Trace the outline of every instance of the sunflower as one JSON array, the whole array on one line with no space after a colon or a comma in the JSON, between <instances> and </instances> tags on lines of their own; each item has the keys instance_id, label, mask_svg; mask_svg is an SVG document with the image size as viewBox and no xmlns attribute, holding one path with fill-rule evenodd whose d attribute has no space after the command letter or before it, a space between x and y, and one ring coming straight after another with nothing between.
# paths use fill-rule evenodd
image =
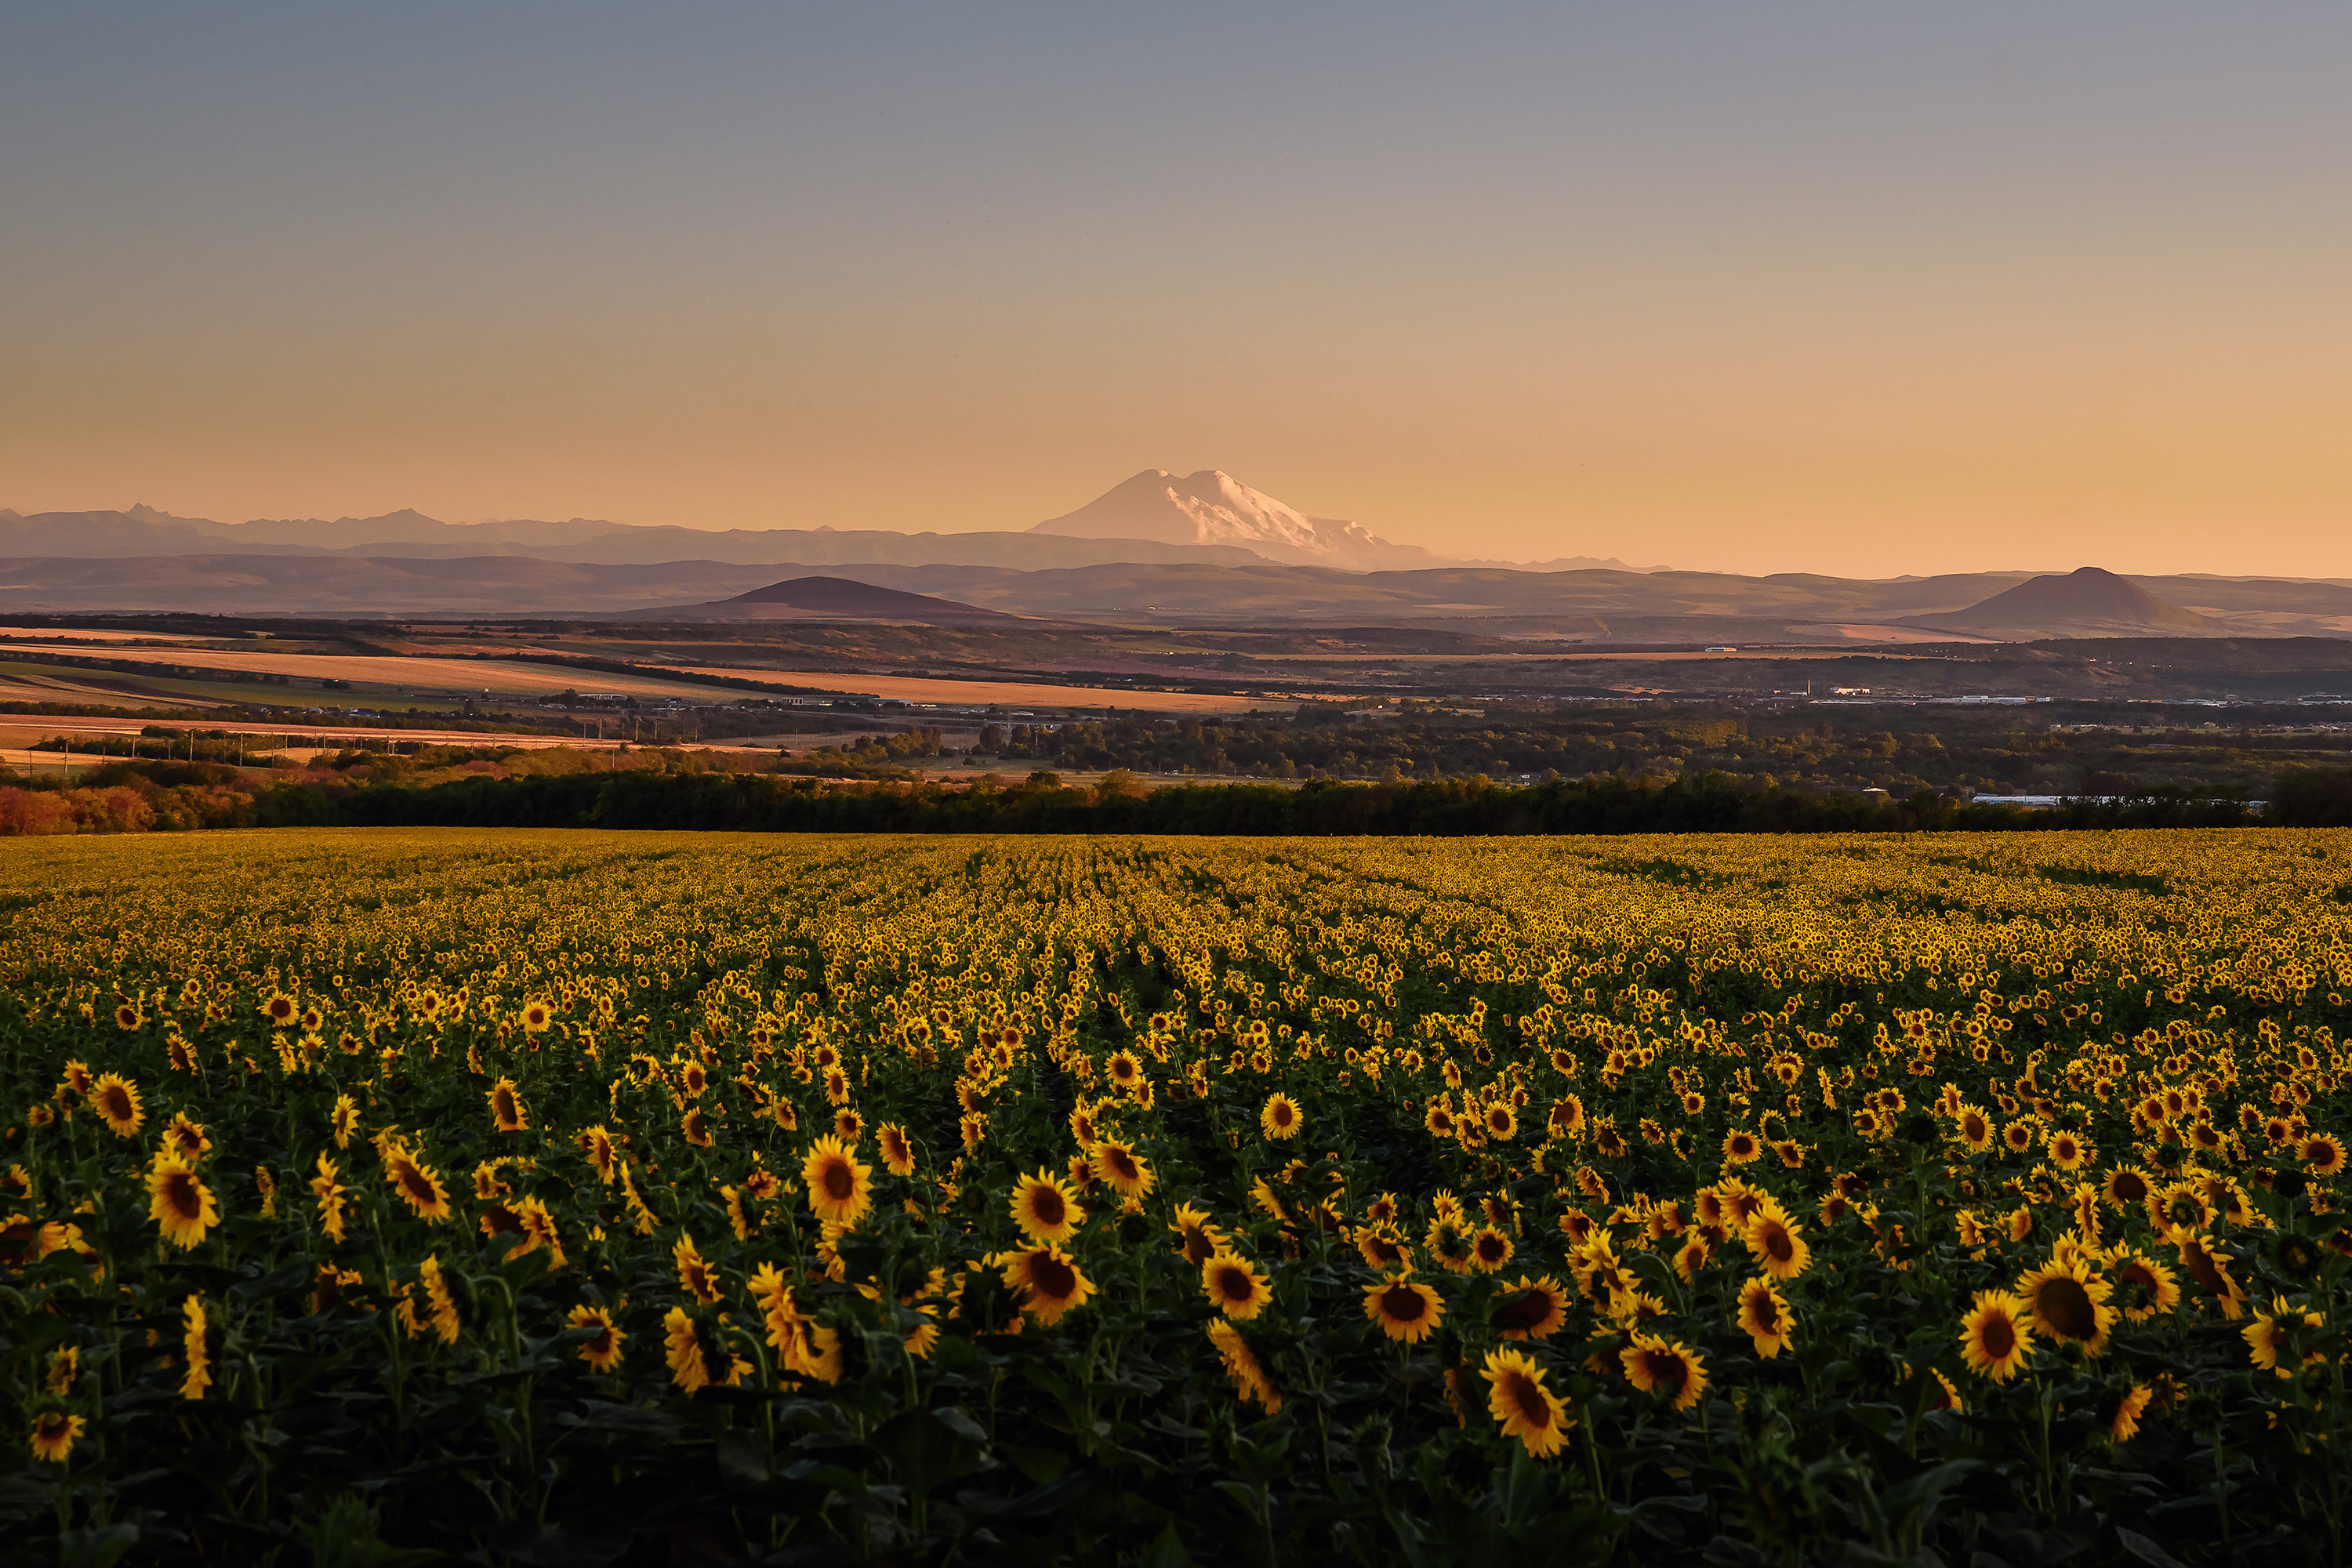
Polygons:
<instances>
[{"instance_id":1,"label":"sunflower","mask_svg":"<svg viewBox=\"0 0 2352 1568\"><path fill-rule=\"evenodd\" d=\"M527 1196L516 1200L512 1211L520 1222L524 1239L503 1254L502 1261L510 1262L544 1247L551 1253L551 1268L564 1268L565 1260L557 1226L552 1215L541 1200Z\"/></svg>"},{"instance_id":2,"label":"sunflower","mask_svg":"<svg viewBox=\"0 0 2352 1568\"><path fill-rule=\"evenodd\" d=\"M1991 1121L1981 1109L1972 1105L1962 1104L1956 1116L1955 1137L1971 1152L1983 1152L1990 1149L1993 1141L1993 1130Z\"/></svg>"},{"instance_id":3,"label":"sunflower","mask_svg":"<svg viewBox=\"0 0 2352 1568\"><path fill-rule=\"evenodd\" d=\"M589 1127L579 1133L576 1140L583 1152L596 1168L600 1180L604 1185L610 1185L615 1178L618 1159L616 1148L612 1136L602 1124Z\"/></svg>"},{"instance_id":4,"label":"sunflower","mask_svg":"<svg viewBox=\"0 0 2352 1568\"><path fill-rule=\"evenodd\" d=\"M1776 1203L1767 1197L1748 1220L1742 1234L1749 1251L1767 1273L1778 1279L1791 1279L1804 1273L1810 1264L1810 1248L1793 1221Z\"/></svg>"},{"instance_id":5,"label":"sunflower","mask_svg":"<svg viewBox=\"0 0 2352 1568\"><path fill-rule=\"evenodd\" d=\"M203 1125L193 1121L183 1112L175 1114L172 1121L163 1130L163 1140L166 1149L192 1166L213 1147Z\"/></svg>"},{"instance_id":6,"label":"sunflower","mask_svg":"<svg viewBox=\"0 0 2352 1568\"><path fill-rule=\"evenodd\" d=\"M2032 1351L2032 1331L2026 1320L2030 1310L2024 1300L2002 1291L1977 1291L1973 1310L1964 1318L1959 1337L1965 1359L1970 1369L1996 1383L2006 1383L2023 1367Z\"/></svg>"},{"instance_id":7,"label":"sunflower","mask_svg":"<svg viewBox=\"0 0 2352 1568\"><path fill-rule=\"evenodd\" d=\"M2141 1417L2153 1399L2153 1387L2144 1384L2135 1384L2123 1395L2109 1423L2110 1440L2118 1444L2127 1441L2137 1433Z\"/></svg>"},{"instance_id":8,"label":"sunflower","mask_svg":"<svg viewBox=\"0 0 2352 1568\"><path fill-rule=\"evenodd\" d=\"M2344 1143L2328 1134L2317 1133L2305 1139L2297 1153L2313 1175L2332 1176L2342 1172L2346 1167L2347 1157Z\"/></svg>"},{"instance_id":9,"label":"sunflower","mask_svg":"<svg viewBox=\"0 0 2352 1568\"><path fill-rule=\"evenodd\" d=\"M2095 1357L2105 1352L2116 1319L2115 1310L2106 1304L2114 1287L2078 1258L2061 1259L2053 1256L2051 1263L2021 1276L2014 1293L2027 1303L2035 1331L2058 1343L2081 1343L2086 1354Z\"/></svg>"},{"instance_id":10,"label":"sunflower","mask_svg":"<svg viewBox=\"0 0 2352 1568\"><path fill-rule=\"evenodd\" d=\"M2175 1226L2165 1231L2166 1239L2173 1245L2183 1270L2216 1298L2225 1319L2232 1321L2245 1314L2245 1294L2230 1273L2227 1259L2214 1251L2208 1238L2196 1232Z\"/></svg>"},{"instance_id":11,"label":"sunflower","mask_svg":"<svg viewBox=\"0 0 2352 1568\"><path fill-rule=\"evenodd\" d=\"M151 1199L149 1214L159 1224L166 1239L191 1249L203 1240L207 1230L220 1223L215 1196L186 1163L173 1157L158 1158L146 1181Z\"/></svg>"},{"instance_id":12,"label":"sunflower","mask_svg":"<svg viewBox=\"0 0 2352 1568\"><path fill-rule=\"evenodd\" d=\"M852 1226L869 1210L872 1200L870 1167L855 1160L848 1148L833 1137L821 1137L814 1140L802 1167L801 1175L813 1211L822 1222Z\"/></svg>"},{"instance_id":13,"label":"sunflower","mask_svg":"<svg viewBox=\"0 0 2352 1568\"><path fill-rule=\"evenodd\" d=\"M594 1330L593 1335L579 1345L578 1357L597 1373L610 1372L619 1365L623 1358L623 1342L626 1334L615 1326L608 1310L600 1306L581 1305L571 1308L566 1325L572 1330Z\"/></svg>"},{"instance_id":14,"label":"sunflower","mask_svg":"<svg viewBox=\"0 0 2352 1568\"><path fill-rule=\"evenodd\" d=\"M181 1384L181 1394L184 1401L201 1401L213 1381L206 1341L208 1322L200 1297L192 1293L184 1300L182 1313L184 1323L183 1348L187 1365Z\"/></svg>"},{"instance_id":15,"label":"sunflower","mask_svg":"<svg viewBox=\"0 0 2352 1568\"><path fill-rule=\"evenodd\" d=\"M1426 1285L1396 1279L1369 1287L1365 1293L1365 1313L1368 1319L1380 1324L1387 1338L1410 1344L1427 1338L1441 1322L1445 1310L1437 1291Z\"/></svg>"},{"instance_id":16,"label":"sunflower","mask_svg":"<svg viewBox=\"0 0 2352 1568\"><path fill-rule=\"evenodd\" d=\"M1202 1266L1202 1285L1208 1299L1228 1317L1241 1321L1255 1318L1272 1299L1270 1286L1249 1261L1229 1251L1219 1251Z\"/></svg>"},{"instance_id":17,"label":"sunflower","mask_svg":"<svg viewBox=\"0 0 2352 1568\"><path fill-rule=\"evenodd\" d=\"M2153 1195L2153 1186L2146 1173L2135 1166L2122 1165L2110 1171L2101 1183L2100 1198L2112 1211L2124 1214L2146 1205Z\"/></svg>"},{"instance_id":18,"label":"sunflower","mask_svg":"<svg viewBox=\"0 0 2352 1568\"><path fill-rule=\"evenodd\" d=\"M133 1136L145 1119L135 1084L117 1075L110 1073L98 1078L90 1095L90 1101L117 1138Z\"/></svg>"},{"instance_id":19,"label":"sunflower","mask_svg":"<svg viewBox=\"0 0 2352 1568\"><path fill-rule=\"evenodd\" d=\"M1263 1133L1269 1140L1285 1140L1296 1135L1303 1125L1303 1116L1297 1103L1285 1094L1277 1092L1268 1097L1262 1110L1259 1121Z\"/></svg>"},{"instance_id":20,"label":"sunflower","mask_svg":"<svg viewBox=\"0 0 2352 1568\"><path fill-rule=\"evenodd\" d=\"M1582 1131L1585 1121L1585 1110L1580 1098L1574 1095L1567 1095L1555 1101L1548 1116L1548 1124L1556 1135L1574 1136Z\"/></svg>"},{"instance_id":21,"label":"sunflower","mask_svg":"<svg viewBox=\"0 0 2352 1568\"><path fill-rule=\"evenodd\" d=\"M1935 1386L1929 1390L1927 1410L1949 1410L1957 1414L1965 1412L1964 1403L1958 1388L1941 1370L1930 1369Z\"/></svg>"},{"instance_id":22,"label":"sunflower","mask_svg":"<svg viewBox=\"0 0 2352 1568\"><path fill-rule=\"evenodd\" d=\"M30 1430L30 1448L36 1460L49 1463L60 1463L66 1460L77 1440L86 1430L86 1418L51 1408L34 1416Z\"/></svg>"},{"instance_id":23,"label":"sunflower","mask_svg":"<svg viewBox=\"0 0 2352 1568\"><path fill-rule=\"evenodd\" d=\"M915 1168L915 1156L903 1128L896 1123L884 1123L877 1129L877 1142L886 1166L893 1174L902 1177L911 1175Z\"/></svg>"},{"instance_id":24,"label":"sunflower","mask_svg":"<svg viewBox=\"0 0 2352 1568\"><path fill-rule=\"evenodd\" d=\"M1197 1267L1227 1246L1226 1237L1220 1228L1213 1225L1208 1213L1188 1203L1179 1205L1174 1220L1167 1228L1180 1238L1179 1252L1192 1264Z\"/></svg>"},{"instance_id":25,"label":"sunflower","mask_svg":"<svg viewBox=\"0 0 2352 1568\"><path fill-rule=\"evenodd\" d=\"M1470 1234L1459 1218L1441 1212L1432 1222L1424 1237L1424 1244L1440 1265L1450 1272L1465 1274L1471 1271L1475 1256Z\"/></svg>"},{"instance_id":26,"label":"sunflower","mask_svg":"<svg viewBox=\"0 0 2352 1568\"><path fill-rule=\"evenodd\" d=\"M1498 1141L1509 1141L1516 1137L1517 1123L1514 1110L1507 1105L1499 1102L1486 1107L1483 1116L1486 1131L1490 1138Z\"/></svg>"},{"instance_id":27,"label":"sunflower","mask_svg":"<svg viewBox=\"0 0 2352 1568\"><path fill-rule=\"evenodd\" d=\"M1139 1199L1149 1195L1156 1184L1156 1177L1146 1162L1128 1143L1107 1140L1095 1143L1090 1163L1094 1175L1125 1198Z\"/></svg>"},{"instance_id":28,"label":"sunflower","mask_svg":"<svg viewBox=\"0 0 2352 1568\"><path fill-rule=\"evenodd\" d=\"M2095 1159L2095 1149L2071 1131L2061 1130L2051 1132L2046 1141L2046 1147L2053 1163L2063 1172L2071 1172L2080 1169Z\"/></svg>"},{"instance_id":29,"label":"sunflower","mask_svg":"<svg viewBox=\"0 0 2352 1568\"><path fill-rule=\"evenodd\" d=\"M1674 1409L1685 1412L1696 1405L1708 1385L1703 1357L1680 1343L1637 1332L1619 1356L1626 1377L1641 1391L1670 1397Z\"/></svg>"},{"instance_id":30,"label":"sunflower","mask_svg":"<svg viewBox=\"0 0 2352 1568\"><path fill-rule=\"evenodd\" d=\"M744 1373L750 1370L746 1363L729 1357L716 1328L698 1321L681 1307L671 1307L664 1319L667 1358L673 1384L690 1394L710 1385L739 1386Z\"/></svg>"},{"instance_id":31,"label":"sunflower","mask_svg":"<svg viewBox=\"0 0 2352 1568\"><path fill-rule=\"evenodd\" d=\"M1499 1348L1487 1353L1481 1373L1489 1384L1488 1406L1506 1436L1519 1439L1529 1456L1538 1459L1551 1457L1564 1445L1567 1432L1574 1424L1561 1400L1546 1387L1540 1367L1523 1352Z\"/></svg>"},{"instance_id":32,"label":"sunflower","mask_svg":"<svg viewBox=\"0 0 2352 1568\"><path fill-rule=\"evenodd\" d=\"M1508 1236L1492 1224L1482 1227L1470 1237L1469 1267L1479 1273L1493 1274L1507 1265L1514 1255L1514 1246Z\"/></svg>"},{"instance_id":33,"label":"sunflower","mask_svg":"<svg viewBox=\"0 0 2352 1568\"><path fill-rule=\"evenodd\" d=\"M395 1190L421 1218L436 1223L450 1217L451 1210L446 1188L436 1172L418 1162L396 1145L393 1145L385 1156L386 1173Z\"/></svg>"},{"instance_id":34,"label":"sunflower","mask_svg":"<svg viewBox=\"0 0 2352 1568\"><path fill-rule=\"evenodd\" d=\"M709 1085L708 1072L700 1062L688 1059L679 1069L679 1085L688 1096L698 1098L707 1091Z\"/></svg>"},{"instance_id":35,"label":"sunflower","mask_svg":"<svg viewBox=\"0 0 2352 1568\"><path fill-rule=\"evenodd\" d=\"M1023 1312L1040 1326L1052 1326L1069 1311L1085 1304L1096 1289L1069 1257L1055 1247L1045 1245L1029 1250L1000 1255L1006 1263L1003 1277L1005 1287L1021 1294Z\"/></svg>"},{"instance_id":36,"label":"sunflower","mask_svg":"<svg viewBox=\"0 0 2352 1568\"><path fill-rule=\"evenodd\" d=\"M509 1078L501 1077L487 1093L487 1100L498 1129L509 1132L524 1131L528 1128L527 1109L519 1095L517 1086Z\"/></svg>"},{"instance_id":37,"label":"sunflower","mask_svg":"<svg viewBox=\"0 0 2352 1568\"><path fill-rule=\"evenodd\" d=\"M1496 1300L1489 1321L1505 1341L1543 1340L1557 1331L1567 1321L1568 1291L1550 1276L1532 1279L1523 1276L1510 1293Z\"/></svg>"},{"instance_id":38,"label":"sunflower","mask_svg":"<svg viewBox=\"0 0 2352 1568\"><path fill-rule=\"evenodd\" d=\"M1432 1102L1424 1116L1424 1127L1432 1136L1443 1140L1454 1139L1456 1131L1454 1117L1449 1109L1442 1102Z\"/></svg>"},{"instance_id":39,"label":"sunflower","mask_svg":"<svg viewBox=\"0 0 2352 1568\"><path fill-rule=\"evenodd\" d=\"M1722 1158L1727 1164L1738 1165L1749 1163L1758 1159L1762 1152L1761 1144L1753 1133L1735 1129L1727 1134L1722 1143Z\"/></svg>"},{"instance_id":40,"label":"sunflower","mask_svg":"<svg viewBox=\"0 0 2352 1568\"><path fill-rule=\"evenodd\" d=\"M1106 1070L1112 1082L1122 1090L1132 1088L1143 1076L1140 1061L1130 1052L1121 1050L1111 1054L1106 1064Z\"/></svg>"},{"instance_id":41,"label":"sunflower","mask_svg":"<svg viewBox=\"0 0 2352 1568\"><path fill-rule=\"evenodd\" d=\"M274 993L260 1004L259 1011L269 1019L273 1027L283 1028L291 1025L296 1019L299 1010L292 999L281 994Z\"/></svg>"},{"instance_id":42,"label":"sunflower","mask_svg":"<svg viewBox=\"0 0 2352 1568\"><path fill-rule=\"evenodd\" d=\"M1711 1258L1712 1245L1705 1234L1692 1234L1674 1254L1672 1260L1676 1274L1686 1283L1694 1282L1697 1273L1706 1266Z\"/></svg>"},{"instance_id":43,"label":"sunflower","mask_svg":"<svg viewBox=\"0 0 2352 1568\"><path fill-rule=\"evenodd\" d=\"M704 1305L715 1303L719 1298L718 1273L705 1262L690 1235L682 1235L673 1248L673 1258L681 1288Z\"/></svg>"},{"instance_id":44,"label":"sunflower","mask_svg":"<svg viewBox=\"0 0 2352 1568\"><path fill-rule=\"evenodd\" d=\"M1357 1228L1352 1237L1359 1252L1370 1267L1383 1273L1408 1272L1412 1267L1412 1250L1391 1226L1364 1226Z\"/></svg>"},{"instance_id":45,"label":"sunflower","mask_svg":"<svg viewBox=\"0 0 2352 1568\"><path fill-rule=\"evenodd\" d=\"M863 1137L864 1124L862 1116L854 1107L843 1106L835 1111L834 1125L835 1136L846 1147L854 1148Z\"/></svg>"},{"instance_id":46,"label":"sunflower","mask_svg":"<svg viewBox=\"0 0 2352 1568\"><path fill-rule=\"evenodd\" d=\"M2013 1121L2003 1129L2001 1138L2004 1146L2012 1153L2021 1155L2031 1152L2038 1139L2037 1128L2032 1121Z\"/></svg>"},{"instance_id":47,"label":"sunflower","mask_svg":"<svg viewBox=\"0 0 2352 1568\"><path fill-rule=\"evenodd\" d=\"M1258 1404L1267 1415L1278 1415L1283 1402L1241 1332L1221 1319L1207 1324L1207 1336L1219 1354L1228 1374L1234 1378L1241 1398Z\"/></svg>"},{"instance_id":48,"label":"sunflower","mask_svg":"<svg viewBox=\"0 0 2352 1568\"><path fill-rule=\"evenodd\" d=\"M339 1150L347 1147L357 1123L357 1107L350 1094L338 1094L331 1120L331 1132Z\"/></svg>"},{"instance_id":49,"label":"sunflower","mask_svg":"<svg viewBox=\"0 0 2352 1568\"><path fill-rule=\"evenodd\" d=\"M428 1256L419 1266L419 1273L433 1315L433 1326L446 1343L454 1344L459 1336L461 1322L457 1303L436 1254Z\"/></svg>"},{"instance_id":50,"label":"sunflower","mask_svg":"<svg viewBox=\"0 0 2352 1568\"><path fill-rule=\"evenodd\" d=\"M525 1005L520 1016L520 1024L526 1033L533 1035L544 1033L551 1026L553 1020L552 1010L544 1000L532 1000Z\"/></svg>"},{"instance_id":51,"label":"sunflower","mask_svg":"<svg viewBox=\"0 0 2352 1568\"><path fill-rule=\"evenodd\" d=\"M1366 1206L1364 1216L1367 1224L1376 1226L1392 1226L1396 1223L1400 1211L1399 1202L1393 1193L1383 1193Z\"/></svg>"},{"instance_id":52,"label":"sunflower","mask_svg":"<svg viewBox=\"0 0 2352 1568\"><path fill-rule=\"evenodd\" d=\"M1749 1335L1759 1354L1769 1360L1791 1344L1793 1325L1788 1303L1767 1279L1751 1279L1743 1285L1735 1316L1736 1324Z\"/></svg>"},{"instance_id":53,"label":"sunflower","mask_svg":"<svg viewBox=\"0 0 2352 1568\"><path fill-rule=\"evenodd\" d=\"M1009 1214L1034 1243L1047 1244L1064 1242L1076 1235L1087 1218L1074 1191L1061 1180L1042 1168L1034 1173L1019 1177L1009 1203Z\"/></svg>"},{"instance_id":54,"label":"sunflower","mask_svg":"<svg viewBox=\"0 0 2352 1568\"><path fill-rule=\"evenodd\" d=\"M338 1183L339 1171L335 1163L323 1152L318 1156L317 1173L309 1183L317 1202L322 1231L332 1240L340 1243L345 1239L345 1190Z\"/></svg>"},{"instance_id":55,"label":"sunflower","mask_svg":"<svg viewBox=\"0 0 2352 1568\"><path fill-rule=\"evenodd\" d=\"M2240 1331L2249 1346L2252 1363L2257 1368L2271 1371L2280 1379L2291 1379L2300 1364L2324 1359L2318 1352L2306 1352L2297 1361L2294 1353L2294 1335L2299 1329L2323 1327L2323 1316L2316 1312L2305 1312L2298 1321L2283 1296L2275 1298L2271 1314L2255 1311L2252 1322Z\"/></svg>"}]
</instances>

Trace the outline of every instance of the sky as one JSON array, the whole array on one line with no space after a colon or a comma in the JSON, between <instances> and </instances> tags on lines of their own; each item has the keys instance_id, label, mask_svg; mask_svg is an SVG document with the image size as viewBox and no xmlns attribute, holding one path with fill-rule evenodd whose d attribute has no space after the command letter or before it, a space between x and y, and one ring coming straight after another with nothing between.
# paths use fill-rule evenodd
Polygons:
<instances>
[{"instance_id":1,"label":"sky","mask_svg":"<svg viewBox=\"0 0 2352 1568\"><path fill-rule=\"evenodd\" d=\"M226 521L420 510L448 521L580 516L707 528L1017 529L1075 508L1140 468L1219 468L1294 506L1449 554L1865 575L2018 567L2352 576L2352 6L2326 4L2086 3L1411 5L90 5L0 9L0 505L26 511L151 506Z\"/></svg>"}]
</instances>

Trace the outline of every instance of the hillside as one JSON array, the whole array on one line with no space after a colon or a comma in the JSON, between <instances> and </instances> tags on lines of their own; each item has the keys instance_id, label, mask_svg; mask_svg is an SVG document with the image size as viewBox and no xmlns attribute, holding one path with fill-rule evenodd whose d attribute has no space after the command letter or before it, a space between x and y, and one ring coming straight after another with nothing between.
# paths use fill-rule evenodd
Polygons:
<instances>
[{"instance_id":1,"label":"hillside","mask_svg":"<svg viewBox=\"0 0 2352 1568\"><path fill-rule=\"evenodd\" d=\"M2230 635L2230 629L2218 621L2160 598L2137 584L2100 568L2085 566L2069 574L2038 575L1958 612L1932 617L1935 626L2011 640L2097 637L2189 637Z\"/></svg>"},{"instance_id":2,"label":"hillside","mask_svg":"<svg viewBox=\"0 0 2352 1568\"><path fill-rule=\"evenodd\" d=\"M717 603L638 611L629 618L742 620L887 620L925 623L1013 622L1022 617L948 599L898 590L839 577L808 576L775 583Z\"/></svg>"}]
</instances>

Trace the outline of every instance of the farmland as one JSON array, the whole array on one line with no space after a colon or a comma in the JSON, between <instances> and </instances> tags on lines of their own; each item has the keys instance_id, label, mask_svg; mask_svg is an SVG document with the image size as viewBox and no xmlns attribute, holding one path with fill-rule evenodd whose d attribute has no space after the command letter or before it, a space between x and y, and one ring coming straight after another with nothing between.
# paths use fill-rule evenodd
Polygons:
<instances>
[{"instance_id":1,"label":"farmland","mask_svg":"<svg viewBox=\"0 0 2352 1568\"><path fill-rule=\"evenodd\" d=\"M387 1544L478 1562L1798 1562L1810 1561L2340 1561L2352 1492L2345 1446L2352 832L2277 828L2164 833L1464 839L908 838L376 829L0 841L0 1368L16 1434L0 1460L0 1531L71 1560L369 1562Z\"/></svg>"}]
</instances>

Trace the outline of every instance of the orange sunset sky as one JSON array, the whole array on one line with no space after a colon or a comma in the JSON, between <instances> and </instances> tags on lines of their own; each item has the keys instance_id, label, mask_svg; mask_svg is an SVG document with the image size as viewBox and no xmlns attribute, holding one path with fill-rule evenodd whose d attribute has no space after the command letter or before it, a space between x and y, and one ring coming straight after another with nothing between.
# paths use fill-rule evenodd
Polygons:
<instances>
[{"instance_id":1,"label":"orange sunset sky","mask_svg":"<svg viewBox=\"0 0 2352 1568\"><path fill-rule=\"evenodd\" d=\"M223 520L421 510L449 521L576 515L712 528L1016 529L1076 507L1139 468L1219 468L1299 508L1449 553L1874 575L2007 566L2352 576L2352 8L2129 4L2069 5L889 7L14 7L0 24L0 506L36 510L150 505Z\"/></svg>"}]
</instances>

